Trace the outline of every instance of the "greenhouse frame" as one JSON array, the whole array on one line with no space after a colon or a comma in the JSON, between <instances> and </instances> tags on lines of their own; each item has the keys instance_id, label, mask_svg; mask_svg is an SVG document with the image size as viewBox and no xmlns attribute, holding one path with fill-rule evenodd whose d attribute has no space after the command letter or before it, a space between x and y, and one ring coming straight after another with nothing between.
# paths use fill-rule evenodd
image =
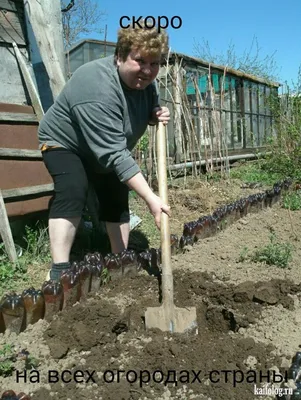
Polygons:
<instances>
[{"instance_id":1,"label":"greenhouse frame","mask_svg":"<svg viewBox=\"0 0 301 400\"><path fill-rule=\"evenodd\" d=\"M161 69L157 79L160 92L161 104L168 106L171 112L171 122L168 126L169 155L176 163L194 159L193 155L197 154L201 157L210 153L211 157L220 157L225 154L240 154L257 153L265 149L268 138L275 133L274 121L272 111L272 99L277 98L280 84L275 82L268 82L263 79L223 66L212 64L200 59L179 53L171 52L162 63ZM80 66L87 62L103 57L114 54L116 43L96 40L83 40L66 53L67 65L70 75Z\"/></svg>"}]
</instances>

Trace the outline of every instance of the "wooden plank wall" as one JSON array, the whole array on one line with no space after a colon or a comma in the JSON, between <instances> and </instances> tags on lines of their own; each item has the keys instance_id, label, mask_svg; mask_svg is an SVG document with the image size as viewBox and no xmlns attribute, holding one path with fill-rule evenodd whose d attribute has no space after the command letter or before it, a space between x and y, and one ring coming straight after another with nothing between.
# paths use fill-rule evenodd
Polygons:
<instances>
[{"instance_id":1,"label":"wooden plank wall","mask_svg":"<svg viewBox=\"0 0 301 400\"><path fill-rule=\"evenodd\" d=\"M13 42L16 43L32 77L34 75L29 60L29 48L27 35L23 0L0 0L0 125L0 187L5 204L6 211L10 220L37 213L48 209L48 203L52 193L52 180L45 167L39 150L37 133L38 125L38 119L33 110L26 86L13 47Z\"/></svg>"},{"instance_id":2,"label":"wooden plank wall","mask_svg":"<svg viewBox=\"0 0 301 400\"><path fill-rule=\"evenodd\" d=\"M20 1L4 0L0 0L0 42L9 43L13 41L17 43L18 46L26 46L27 42L26 27L25 28L24 12L23 3Z\"/></svg>"},{"instance_id":3,"label":"wooden plank wall","mask_svg":"<svg viewBox=\"0 0 301 400\"><path fill-rule=\"evenodd\" d=\"M18 43L17 44L26 61L28 62L28 45L25 22L23 0L0 0L0 83L0 102L14 104L30 104L28 96L21 77L17 61L13 49L12 42Z\"/></svg>"}]
</instances>

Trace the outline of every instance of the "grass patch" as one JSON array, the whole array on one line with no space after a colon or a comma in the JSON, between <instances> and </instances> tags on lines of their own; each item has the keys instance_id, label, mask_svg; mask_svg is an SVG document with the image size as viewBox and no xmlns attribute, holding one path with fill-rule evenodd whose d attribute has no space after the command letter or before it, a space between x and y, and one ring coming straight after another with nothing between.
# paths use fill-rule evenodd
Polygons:
<instances>
[{"instance_id":1,"label":"grass patch","mask_svg":"<svg viewBox=\"0 0 301 400\"><path fill-rule=\"evenodd\" d=\"M285 195L283 199L283 208L292 210L293 211L300 210L301 208L301 197L300 192L292 192L285 194Z\"/></svg>"},{"instance_id":2,"label":"grass patch","mask_svg":"<svg viewBox=\"0 0 301 400\"><path fill-rule=\"evenodd\" d=\"M249 247L244 246L240 253L237 261L240 262L250 261L258 263L264 263L268 265L276 266L282 268L286 268L292 259L292 253L294 248L292 244L288 242L286 243L282 243L278 241L274 231L272 231L270 235L270 243L263 247L258 249L254 252L250 252Z\"/></svg>"},{"instance_id":3,"label":"grass patch","mask_svg":"<svg viewBox=\"0 0 301 400\"><path fill-rule=\"evenodd\" d=\"M11 376L14 370L15 370L13 361L14 359L14 355L13 346L9 344L4 344L0 349L0 376L6 377Z\"/></svg>"},{"instance_id":4,"label":"grass patch","mask_svg":"<svg viewBox=\"0 0 301 400\"><path fill-rule=\"evenodd\" d=\"M271 186L277 181L282 179L284 177L278 173L273 173L269 171L263 169L260 161L252 163L247 163L244 165L231 169L230 176L234 179L239 179L247 183L254 182L262 183Z\"/></svg>"},{"instance_id":5,"label":"grass patch","mask_svg":"<svg viewBox=\"0 0 301 400\"><path fill-rule=\"evenodd\" d=\"M17 360L24 361L24 369L29 370L38 368L39 362L36 358L31 356L28 351L24 349L20 351L15 349L14 345L8 344L4 344L0 349L0 376L7 377L12 375L15 370L14 364Z\"/></svg>"},{"instance_id":6,"label":"grass patch","mask_svg":"<svg viewBox=\"0 0 301 400\"><path fill-rule=\"evenodd\" d=\"M24 283L28 283L30 279L27 273L29 265L40 266L41 264L45 264L51 261L49 241L48 229L40 223L32 227L28 226L25 227L25 233L23 240L22 247L19 247L18 253L19 256L16 263L12 263L9 259L4 247L4 243L0 245L0 296L9 291L16 290L21 286L24 290Z\"/></svg>"},{"instance_id":7,"label":"grass patch","mask_svg":"<svg viewBox=\"0 0 301 400\"><path fill-rule=\"evenodd\" d=\"M239 257L238 258L238 262L243 262L247 260L248 256L248 254L249 250L247 246L244 246L240 253Z\"/></svg>"},{"instance_id":8,"label":"grass patch","mask_svg":"<svg viewBox=\"0 0 301 400\"><path fill-rule=\"evenodd\" d=\"M291 243L287 242L288 243L282 243L278 241L274 232L272 232L270 236L270 243L266 246L255 251L255 253L251 257L252 262L263 262L269 265L274 265L281 268L286 268L291 260L292 256L293 247Z\"/></svg>"}]
</instances>

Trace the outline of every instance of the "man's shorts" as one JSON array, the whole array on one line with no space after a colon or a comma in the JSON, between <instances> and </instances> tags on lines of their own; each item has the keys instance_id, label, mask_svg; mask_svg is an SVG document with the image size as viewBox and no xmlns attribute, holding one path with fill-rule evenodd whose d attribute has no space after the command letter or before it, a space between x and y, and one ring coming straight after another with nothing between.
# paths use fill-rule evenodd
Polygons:
<instances>
[{"instance_id":1,"label":"man's shorts","mask_svg":"<svg viewBox=\"0 0 301 400\"><path fill-rule=\"evenodd\" d=\"M54 195L50 201L49 206L49 218L63 218L78 217L82 216L86 203L89 184L93 186L99 202L99 216L101 221L125 223L130 221L128 194L129 194L129 189L127 185L119 181L118 177L114 172L106 174L97 174L88 170L83 163L80 157L74 153L66 149L60 148L51 148L42 152L44 162L54 182Z\"/></svg>"}]
</instances>

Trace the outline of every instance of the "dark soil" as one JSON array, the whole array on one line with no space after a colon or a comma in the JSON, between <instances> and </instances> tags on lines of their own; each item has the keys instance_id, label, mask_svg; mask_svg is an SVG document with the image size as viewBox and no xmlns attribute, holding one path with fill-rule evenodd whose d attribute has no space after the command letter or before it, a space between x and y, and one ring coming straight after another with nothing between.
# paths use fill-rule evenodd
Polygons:
<instances>
[{"instance_id":1,"label":"dark soil","mask_svg":"<svg viewBox=\"0 0 301 400\"><path fill-rule=\"evenodd\" d=\"M250 214L231 225L213 237L205 239L185 248L185 253L173 256L175 303L180 308L194 306L197 310L198 334L173 334L145 329L144 318L146 308L160 305L160 285L157 278L142 271L137 276L111 282L85 302L79 303L59 313L51 323L41 320L18 335L6 331L5 335L0 335L0 347L7 344L26 350L37 360L40 377L39 382L16 380L16 374L6 377L0 376L0 394L8 389L29 394L33 400L166 400L255 400L254 383L245 381L233 385L233 374L229 371L226 380L224 371L238 370L245 374L251 369L266 375L268 369L275 368L282 373L289 369L294 355L301 347L300 325L301 321L301 251L299 235L301 228L301 211L289 212L278 204L256 214ZM170 192L173 215L171 219L171 232L181 235L184 223L213 212L218 205L228 203L231 199L249 195L249 190L242 194L240 186L219 185L194 186L176 193ZM293 244L292 259L286 269L251 261L250 254L270 243L271 231L279 242ZM176 371L178 383L164 385L169 371ZM59 382L48 382L49 371L56 371L60 377ZM62 376L64 370L75 371L78 383L67 373ZM23 371L25 365L18 361L14 369ZM141 208L139 215L146 219L146 210ZM150 239L150 247L156 247L155 241ZM142 382L138 382L140 371L142 375ZM210 382L210 371L215 371ZM266 396L262 400L274 398Z\"/></svg>"},{"instance_id":2,"label":"dark soil","mask_svg":"<svg viewBox=\"0 0 301 400\"><path fill-rule=\"evenodd\" d=\"M127 382L125 374L131 370L137 372L146 370L152 374L157 370L162 371L165 381L169 370L177 371L178 377L183 370L189 371L191 382L194 376L193 372L201 371L194 383L184 384L179 382L177 386L171 384L167 386L172 398L239 399L254 399L254 385L249 383L238 383L234 390L231 374L228 382L213 383L208 379L210 371L235 370L246 372L250 367L265 373L270 367L281 364L279 357L271 355L273 347L255 343L254 339L237 337L232 334L242 327L246 328L260 316L263 304L279 304L290 309L293 305L292 299L286 294L300 291L300 286L275 280L265 283L246 282L237 286L227 286L214 282L208 273L182 273L178 271L175 275L175 291L176 305L182 307L195 305L197 309L199 331L197 335L191 334L175 334L163 333L157 330L145 331L143 316L148 306L159 306L158 297L158 283L157 278L143 275L133 279L128 279L104 289L100 298L91 300L86 304L81 304L61 313L58 319L52 322L44 335L52 357L58 359L64 358L72 351L89 353L81 355L85 359L84 366L70 365L71 371L82 370L95 371L94 376L95 384L90 386L91 380L80 388L74 382L66 384L62 387L61 382L52 385L51 390L57 399L103 399L110 400L133 399L157 399L164 394L164 384L151 382L147 384L131 383ZM132 303L124 307L116 306L116 299L124 295L132 299ZM116 375L113 383L106 383L101 375L107 370L114 371ZM44 388L34 394L33 399L51 399L50 393ZM117 370L125 370L117 383ZM250 358L256 361L254 365L249 365ZM111 380L111 373L105 378ZM214 381L218 375L213 375Z\"/></svg>"}]
</instances>

